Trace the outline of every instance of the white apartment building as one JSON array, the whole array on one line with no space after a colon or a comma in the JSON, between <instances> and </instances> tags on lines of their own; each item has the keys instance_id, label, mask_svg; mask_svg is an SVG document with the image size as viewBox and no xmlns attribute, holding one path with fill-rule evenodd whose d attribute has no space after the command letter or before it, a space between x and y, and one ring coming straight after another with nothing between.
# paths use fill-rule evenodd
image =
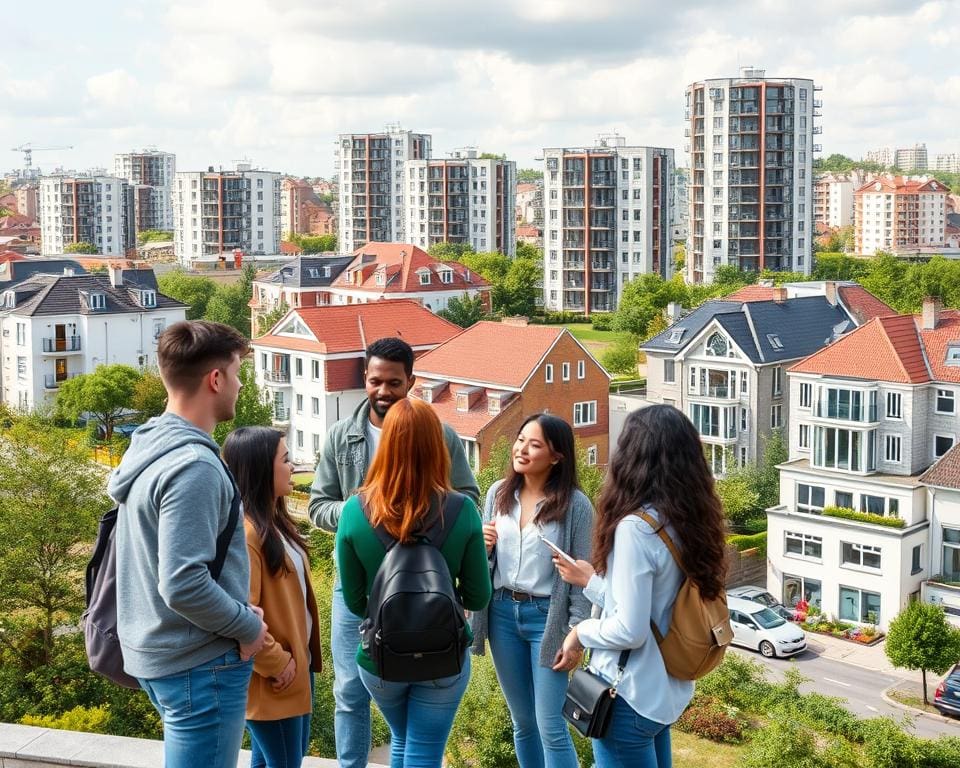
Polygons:
<instances>
[{"instance_id":1,"label":"white apartment building","mask_svg":"<svg viewBox=\"0 0 960 768\"><path fill-rule=\"evenodd\" d=\"M134 219L136 231L153 230L172 231L174 227L172 199L172 193L176 164L176 154L152 150L144 150L140 152L119 153L114 156L115 175L128 181L134 189Z\"/></svg>"},{"instance_id":2,"label":"white apartment building","mask_svg":"<svg viewBox=\"0 0 960 768\"><path fill-rule=\"evenodd\" d=\"M432 139L430 135L414 133L395 125L389 125L384 132L368 134L339 134L335 157L335 171L339 177L339 226L338 245L341 252L352 252L369 242L407 242L404 213L404 161L430 159L432 155Z\"/></svg>"},{"instance_id":3,"label":"white apartment building","mask_svg":"<svg viewBox=\"0 0 960 768\"><path fill-rule=\"evenodd\" d=\"M894 155L894 165L902 171L910 172L915 171L924 171L928 169L928 155L926 145L922 143L918 143L912 148L897 148Z\"/></svg>"},{"instance_id":4,"label":"white apartment building","mask_svg":"<svg viewBox=\"0 0 960 768\"><path fill-rule=\"evenodd\" d=\"M673 220L671 224L671 235L674 242L685 242L689 232L689 193L690 173L688 168L677 168L675 171L673 191L674 193Z\"/></svg>"},{"instance_id":5,"label":"white apartment building","mask_svg":"<svg viewBox=\"0 0 960 768\"><path fill-rule=\"evenodd\" d=\"M107 275L34 274L0 292L0 390L3 402L12 408L29 412L54 397L61 383L80 374L93 372L98 365L121 363L137 367L156 365L156 345L159 334L169 325L185 319L187 306L159 293L153 270L134 270L111 267Z\"/></svg>"},{"instance_id":6,"label":"white apartment building","mask_svg":"<svg viewBox=\"0 0 960 768\"><path fill-rule=\"evenodd\" d=\"M928 466L949 451L959 438L957 401L960 396L960 345L960 314L941 312L936 301L928 300L920 317L894 315L876 318L788 370L790 407L789 460L781 466L781 504L768 510L768 589L790 606L805 598L833 617L854 623L875 624L884 630L907 602L920 596L922 584L932 576L931 563L944 567L936 552L952 542L954 518L932 531L928 490L921 475ZM868 517L848 519L851 511Z\"/></svg>"},{"instance_id":7,"label":"white apartment building","mask_svg":"<svg viewBox=\"0 0 960 768\"><path fill-rule=\"evenodd\" d=\"M933 165L933 170L952 173L960 173L960 154L956 153L942 153L936 155Z\"/></svg>"},{"instance_id":8,"label":"white apartment building","mask_svg":"<svg viewBox=\"0 0 960 768\"><path fill-rule=\"evenodd\" d=\"M947 212L946 203L950 190L935 179L925 177L906 177L887 174L876 177L857 189L854 194L855 202L854 236L856 254L873 255L878 251L895 252L916 250L920 248L942 246L946 241Z\"/></svg>"},{"instance_id":9,"label":"white apartment building","mask_svg":"<svg viewBox=\"0 0 960 768\"><path fill-rule=\"evenodd\" d=\"M176 172L173 193L174 223L174 251L181 264L187 265L196 260L216 259L237 249L252 255L267 255L279 253L281 240L280 173L252 169L241 163L235 171L215 171L212 166L205 172Z\"/></svg>"},{"instance_id":10,"label":"white apartment building","mask_svg":"<svg viewBox=\"0 0 960 768\"><path fill-rule=\"evenodd\" d=\"M894 152L889 146L866 152L864 159L868 162L877 163L885 168L894 165L894 161L895 157Z\"/></svg>"},{"instance_id":11,"label":"white apartment building","mask_svg":"<svg viewBox=\"0 0 960 768\"><path fill-rule=\"evenodd\" d=\"M691 174L689 228L686 265L688 282L712 282L716 267L730 265L746 270L811 271L813 240L813 153L820 150L814 139L822 130L816 123L821 105L816 93L822 89L809 79L766 77L764 69L743 68L739 77L697 81L686 88L687 158Z\"/></svg>"},{"instance_id":12,"label":"white apartment building","mask_svg":"<svg viewBox=\"0 0 960 768\"><path fill-rule=\"evenodd\" d=\"M500 159L481 159L474 148L453 151L449 159L407 160L403 166L403 218L407 241L425 250L434 244L444 242L470 245L478 252L498 251L512 257L516 252L516 162Z\"/></svg>"},{"instance_id":13,"label":"white apartment building","mask_svg":"<svg viewBox=\"0 0 960 768\"><path fill-rule=\"evenodd\" d=\"M854 220L854 182L845 175L827 174L815 178L813 190L814 222L815 227L828 228L837 228L851 226Z\"/></svg>"},{"instance_id":14,"label":"white apartment building","mask_svg":"<svg viewBox=\"0 0 960 768\"><path fill-rule=\"evenodd\" d=\"M923 600L941 606L953 624L960 627L960 444L949 451L920 478L926 488L926 501L930 524L930 546L929 577L922 585L921 592Z\"/></svg>"},{"instance_id":15,"label":"white apartment building","mask_svg":"<svg viewBox=\"0 0 960 768\"><path fill-rule=\"evenodd\" d=\"M124 256L127 250L136 246L134 223L132 189L126 180L116 177L98 175L94 176L45 176L40 179L40 199L39 216L41 227L41 254L45 256L62 254L67 246L78 243L87 243L96 247L98 253L108 256Z\"/></svg>"},{"instance_id":16,"label":"white apartment building","mask_svg":"<svg viewBox=\"0 0 960 768\"><path fill-rule=\"evenodd\" d=\"M623 285L640 274L656 273L668 278L673 274L671 228L673 213L674 153L672 149L627 145L624 136L600 136L595 147L543 149L544 163L544 307L549 311L606 312L615 310Z\"/></svg>"}]
</instances>

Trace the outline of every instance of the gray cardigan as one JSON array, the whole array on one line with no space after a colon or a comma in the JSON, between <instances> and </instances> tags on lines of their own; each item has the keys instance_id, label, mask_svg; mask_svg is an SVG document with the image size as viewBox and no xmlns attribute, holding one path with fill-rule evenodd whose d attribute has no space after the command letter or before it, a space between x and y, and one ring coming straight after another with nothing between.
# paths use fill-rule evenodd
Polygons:
<instances>
[{"instance_id":1,"label":"gray cardigan","mask_svg":"<svg viewBox=\"0 0 960 768\"><path fill-rule=\"evenodd\" d=\"M552 667L556 653L570 629L582 620L590 616L591 605L579 587L572 587L555 574L551 592L546 624L541 646L540 661L541 666ZM593 520L593 505L583 492L575 490L570 505L560 527L558 546L576 559L589 560L591 555ZM470 620L474 638L472 652L483 656L488 633L489 607L483 611L473 613ZM494 499L502 480L494 484L487 493L482 517L484 524L491 522L494 516ZM491 569L495 562L491 557Z\"/></svg>"}]
</instances>

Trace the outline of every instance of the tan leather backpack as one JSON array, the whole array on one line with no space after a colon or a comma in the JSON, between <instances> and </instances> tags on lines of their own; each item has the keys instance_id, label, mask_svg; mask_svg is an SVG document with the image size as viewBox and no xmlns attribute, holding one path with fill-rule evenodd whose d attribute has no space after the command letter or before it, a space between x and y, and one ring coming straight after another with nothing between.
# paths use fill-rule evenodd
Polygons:
<instances>
[{"instance_id":1,"label":"tan leather backpack","mask_svg":"<svg viewBox=\"0 0 960 768\"><path fill-rule=\"evenodd\" d=\"M651 619L651 626L657 641L667 671L672 677L682 680L695 680L704 676L720 664L727 648L733 638L725 592L721 592L716 598L708 600L702 597L698 586L687 576L678 550L662 524L642 509L637 513L659 536L669 550L677 565L685 576L678 592L667 634L663 636Z\"/></svg>"}]
</instances>

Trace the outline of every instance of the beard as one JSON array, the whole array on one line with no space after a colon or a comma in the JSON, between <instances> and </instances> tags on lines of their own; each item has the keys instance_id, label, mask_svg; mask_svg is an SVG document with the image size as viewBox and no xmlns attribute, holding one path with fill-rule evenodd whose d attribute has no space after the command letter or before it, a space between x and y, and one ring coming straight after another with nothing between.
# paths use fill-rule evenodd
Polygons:
<instances>
[{"instance_id":1,"label":"beard","mask_svg":"<svg viewBox=\"0 0 960 768\"><path fill-rule=\"evenodd\" d=\"M370 400L371 408L381 419L385 417L390 407L397 401L395 400L391 400L385 403L383 401L375 400Z\"/></svg>"}]
</instances>

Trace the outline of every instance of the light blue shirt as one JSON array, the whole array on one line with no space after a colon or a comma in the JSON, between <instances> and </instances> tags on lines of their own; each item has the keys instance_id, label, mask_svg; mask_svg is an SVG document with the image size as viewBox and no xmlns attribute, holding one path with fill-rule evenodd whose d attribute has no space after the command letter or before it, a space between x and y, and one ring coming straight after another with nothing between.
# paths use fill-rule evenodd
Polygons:
<instances>
[{"instance_id":1,"label":"light blue shirt","mask_svg":"<svg viewBox=\"0 0 960 768\"><path fill-rule=\"evenodd\" d=\"M611 683L616 677L619 654L624 649L633 648L617 692L637 713L650 720L669 725L677 720L691 700L694 690L694 682L679 680L668 675L650 625L652 616L661 633L666 634L679 588L684 578L666 546L648 524L635 515L628 515L617 524L613 549L608 558L605 577L593 575L583 594L601 609L599 618L586 619L577 625L580 642L591 651L590 668ZM647 512L657 519L655 510L647 508Z\"/></svg>"},{"instance_id":2,"label":"light blue shirt","mask_svg":"<svg viewBox=\"0 0 960 768\"><path fill-rule=\"evenodd\" d=\"M559 524L555 521L540 524L532 519L524 527L520 528L521 504L518 490L514 495L514 501L507 514L495 514L493 521L497 531L496 564L493 575L493 585L495 589L505 588L539 596L549 597L552 592L556 570L552 560L553 553L541 539L541 535L556 545L559 537ZM538 514L543 501L537 503L535 514Z\"/></svg>"}]
</instances>

